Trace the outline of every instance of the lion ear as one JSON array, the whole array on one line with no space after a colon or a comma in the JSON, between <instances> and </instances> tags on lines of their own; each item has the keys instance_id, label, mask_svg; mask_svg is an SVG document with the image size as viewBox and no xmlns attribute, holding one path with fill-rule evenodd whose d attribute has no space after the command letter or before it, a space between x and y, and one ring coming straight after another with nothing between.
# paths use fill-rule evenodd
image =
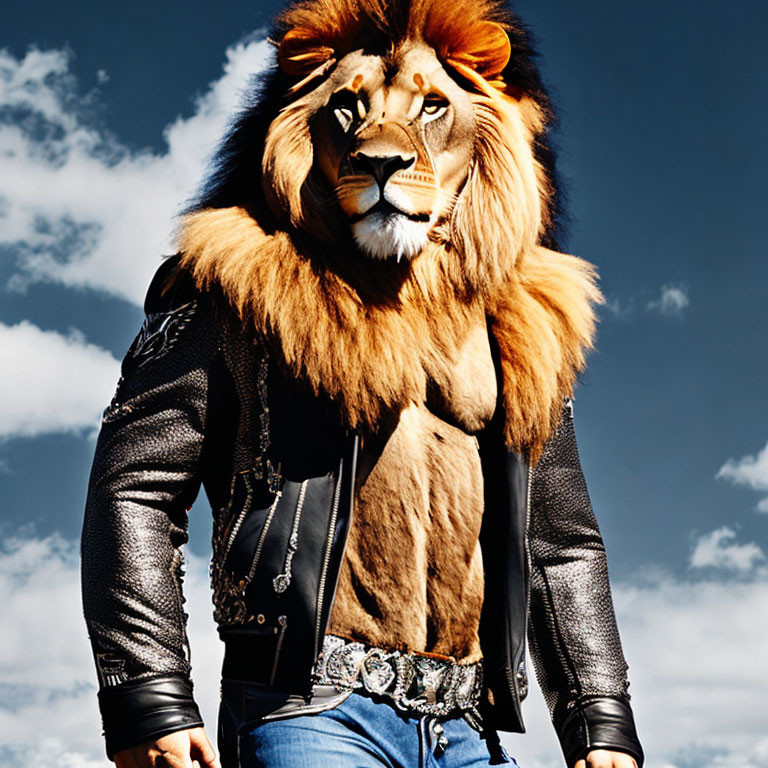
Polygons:
<instances>
[{"instance_id":1,"label":"lion ear","mask_svg":"<svg viewBox=\"0 0 768 768\"><path fill-rule=\"evenodd\" d=\"M334 57L334 50L317 37L317 33L313 30L299 27L295 27L287 32L283 37L278 47L278 64L285 73L291 76L304 77L323 67L326 63Z\"/></svg>"},{"instance_id":2,"label":"lion ear","mask_svg":"<svg viewBox=\"0 0 768 768\"><path fill-rule=\"evenodd\" d=\"M486 21L477 24L455 49L451 50L447 56L449 63L460 65L459 69L467 67L497 87L504 87L499 78L511 56L511 46L508 35L502 26L498 23Z\"/></svg>"}]
</instances>

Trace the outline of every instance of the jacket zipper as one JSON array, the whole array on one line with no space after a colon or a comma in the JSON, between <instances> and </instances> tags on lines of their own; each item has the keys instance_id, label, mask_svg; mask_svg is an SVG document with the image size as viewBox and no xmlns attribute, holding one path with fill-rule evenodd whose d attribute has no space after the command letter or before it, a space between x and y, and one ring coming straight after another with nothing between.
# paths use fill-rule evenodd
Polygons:
<instances>
[{"instance_id":1,"label":"jacket zipper","mask_svg":"<svg viewBox=\"0 0 768 768\"><path fill-rule=\"evenodd\" d=\"M229 536L222 556L222 562L226 559L234 542L234 540L250 508L253 495L253 487L246 471L243 475L246 488L246 499ZM230 492L230 505L234 494L236 475L233 479Z\"/></svg>"},{"instance_id":2,"label":"jacket zipper","mask_svg":"<svg viewBox=\"0 0 768 768\"><path fill-rule=\"evenodd\" d=\"M275 679L280 655L284 638L288 623L287 616L283 615L279 615L277 620L280 628L276 646L274 659L269 681L269 685L272 686Z\"/></svg>"},{"instance_id":3,"label":"jacket zipper","mask_svg":"<svg viewBox=\"0 0 768 768\"><path fill-rule=\"evenodd\" d=\"M528 577L526 587L526 607L524 621L524 644L527 637L528 619L528 615L530 607L530 584L531 562L530 550L528 538L528 534L530 519L532 467L529 462L527 470L528 482L526 492L525 530L524 535L524 547ZM513 669L507 666L505 673L508 683L516 701L518 711L520 711L522 703L522 698L520 688L520 682L519 669ZM509 660L514 664L514 659Z\"/></svg>"},{"instance_id":4,"label":"jacket zipper","mask_svg":"<svg viewBox=\"0 0 768 768\"><path fill-rule=\"evenodd\" d=\"M245 582L249 583L253 579L261 554L265 539L276 510L278 502L282 495L282 491L278 490L277 493L265 519L262 530L258 539L253 559Z\"/></svg>"},{"instance_id":5,"label":"jacket zipper","mask_svg":"<svg viewBox=\"0 0 768 768\"><path fill-rule=\"evenodd\" d=\"M339 506L343 471L344 459L342 455L339 466L337 482L334 492L333 503L329 523L328 533L320 579L316 607L316 617L314 657L317 658L320 646L320 636L322 629L322 614L324 599L325 585L331 554L332 544L335 532Z\"/></svg>"},{"instance_id":6,"label":"jacket zipper","mask_svg":"<svg viewBox=\"0 0 768 768\"><path fill-rule=\"evenodd\" d=\"M274 577L273 582L274 591L278 594L284 593L290 584L292 576L291 571L292 560L298 548L298 532L308 481L304 480L301 485L298 497L292 528L290 535L283 568L283 572Z\"/></svg>"},{"instance_id":7,"label":"jacket zipper","mask_svg":"<svg viewBox=\"0 0 768 768\"><path fill-rule=\"evenodd\" d=\"M524 539L524 544L526 559L526 606L524 624L524 642L527 642L527 634L529 618L531 590L532 564L529 535L530 527L531 504L532 492L533 468L529 460L527 474L528 478L526 500L526 509ZM521 664L525 665L525 655L521 660ZM518 690L521 702L523 697ZM518 680L522 686L521 675ZM522 670L516 670L516 677L517 673ZM526 688L526 695L528 691Z\"/></svg>"}]
</instances>

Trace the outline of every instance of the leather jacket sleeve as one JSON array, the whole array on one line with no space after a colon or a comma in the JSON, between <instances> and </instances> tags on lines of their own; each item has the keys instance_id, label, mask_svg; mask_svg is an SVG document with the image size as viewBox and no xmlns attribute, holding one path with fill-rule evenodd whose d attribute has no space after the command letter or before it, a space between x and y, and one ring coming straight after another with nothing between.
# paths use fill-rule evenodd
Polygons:
<instances>
[{"instance_id":1,"label":"leather jacket sleeve","mask_svg":"<svg viewBox=\"0 0 768 768\"><path fill-rule=\"evenodd\" d=\"M569 401L560 425L545 447L542 457L532 472L529 535L532 568L529 641L536 672L568 765L572 766L592 749L602 748L628 753L642 766L643 754L636 732L628 695L627 665L623 653L614 613L603 541L594 515L580 464L574 428L572 406Z\"/></svg>"},{"instance_id":2,"label":"leather jacket sleeve","mask_svg":"<svg viewBox=\"0 0 768 768\"><path fill-rule=\"evenodd\" d=\"M178 730L203 725L192 695L189 654L181 587L183 560L180 548L187 540L187 512L200 488L200 459L204 443L209 368L216 349L216 336L207 298L197 293L185 274L167 291L164 284L173 267L171 259L161 266L147 293L145 322L125 357L116 393L103 418L90 478L81 543L83 607L100 683L99 700L109 758L114 753Z\"/></svg>"}]
</instances>

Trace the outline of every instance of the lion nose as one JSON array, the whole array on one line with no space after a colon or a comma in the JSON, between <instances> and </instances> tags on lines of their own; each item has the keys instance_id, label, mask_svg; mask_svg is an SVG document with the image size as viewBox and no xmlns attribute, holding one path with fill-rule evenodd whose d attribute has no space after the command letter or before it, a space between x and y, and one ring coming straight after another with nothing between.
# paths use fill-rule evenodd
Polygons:
<instances>
[{"instance_id":1,"label":"lion nose","mask_svg":"<svg viewBox=\"0 0 768 768\"><path fill-rule=\"evenodd\" d=\"M376 181L379 186L383 188L388 180L397 172L411 167L415 162L415 156L405 157L401 155L381 156L374 156L359 152L350 154L350 163L353 171L371 175Z\"/></svg>"}]
</instances>

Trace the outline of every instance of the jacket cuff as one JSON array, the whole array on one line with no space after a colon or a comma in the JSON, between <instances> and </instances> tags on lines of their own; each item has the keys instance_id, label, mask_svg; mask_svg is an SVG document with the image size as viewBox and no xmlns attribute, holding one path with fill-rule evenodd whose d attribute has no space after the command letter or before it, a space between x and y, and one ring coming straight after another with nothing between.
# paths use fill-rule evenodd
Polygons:
<instances>
[{"instance_id":1,"label":"jacket cuff","mask_svg":"<svg viewBox=\"0 0 768 768\"><path fill-rule=\"evenodd\" d=\"M626 700L613 697L600 697L580 701L564 720L558 729L558 734L567 765L571 768L580 759L584 758L589 751L595 749L606 749L629 754L635 759L639 768L643 767L644 755L637 735L631 707Z\"/></svg>"},{"instance_id":2,"label":"jacket cuff","mask_svg":"<svg viewBox=\"0 0 768 768\"><path fill-rule=\"evenodd\" d=\"M176 731L202 726L203 722L192 694L193 688L191 681L183 677L167 676L104 688L98 694L108 757L111 761L115 753Z\"/></svg>"}]
</instances>

